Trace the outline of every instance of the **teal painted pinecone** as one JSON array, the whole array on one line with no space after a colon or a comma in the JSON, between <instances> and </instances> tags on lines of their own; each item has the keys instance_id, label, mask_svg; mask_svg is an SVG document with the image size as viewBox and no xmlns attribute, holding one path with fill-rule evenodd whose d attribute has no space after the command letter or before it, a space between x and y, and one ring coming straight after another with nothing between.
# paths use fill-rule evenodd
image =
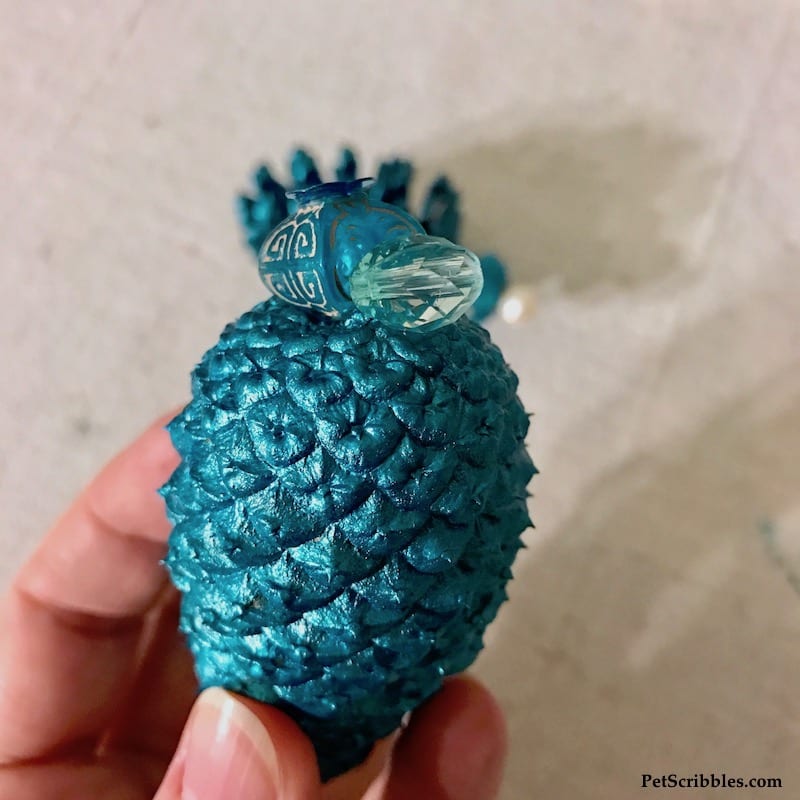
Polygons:
<instances>
[{"instance_id":1,"label":"teal painted pinecone","mask_svg":"<svg viewBox=\"0 0 800 800\"><path fill-rule=\"evenodd\" d=\"M255 307L227 328L193 373L193 399L168 428L183 460L162 491L174 526L166 565L183 596L180 626L189 640L201 686L220 685L279 707L294 717L314 742L325 780L361 762L377 739L396 729L403 715L440 688L444 676L464 670L481 650L483 632L506 597L504 590L523 530L529 526L526 486L535 471L523 444L529 421L516 394L517 380L483 328L464 319L427 335L394 332L356 313L335 322L273 299Z\"/></svg>"}]
</instances>

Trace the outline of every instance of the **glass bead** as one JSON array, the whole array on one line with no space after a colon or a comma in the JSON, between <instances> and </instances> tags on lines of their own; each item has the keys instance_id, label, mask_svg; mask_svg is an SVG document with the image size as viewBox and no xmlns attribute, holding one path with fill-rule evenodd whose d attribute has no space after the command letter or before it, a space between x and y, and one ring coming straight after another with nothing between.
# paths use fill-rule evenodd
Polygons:
<instances>
[{"instance_id":1,"label":"glass bead","mask_svg":"<svg viewBox=\"0 0 800 800\"><path fill-rule=\"evenodd\" d=\"M360 311L392 327L407 329L434 329L455 321L469 309L479 295L484 284L479 258L470 251L441 238L418 235L409 238L392 241L371 250L357 264L349 280L350 298Z\"/></svg>"}]
</instances>

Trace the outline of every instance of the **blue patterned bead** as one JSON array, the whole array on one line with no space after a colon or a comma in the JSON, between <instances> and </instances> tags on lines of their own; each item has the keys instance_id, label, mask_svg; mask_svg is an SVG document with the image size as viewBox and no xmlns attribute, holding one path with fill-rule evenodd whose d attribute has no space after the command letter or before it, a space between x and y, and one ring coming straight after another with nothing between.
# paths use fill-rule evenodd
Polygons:
<instances>
[{"instance_id":1,"label":"blue patterned bead","mask_svg":"<svg viewBox=\"0 0 800 800\"><path fill-rule=\"evenodd\" d=\"M313 309L330 316L341 316L353 310L354 306L349 294L349 278L362 258L376 246L422 233L422 228L412 217L389 205L369 200L363 188L363 180L324 184L291 193L290 197L296 204L296 211L273 230L262 245L259 255L259 270L263 281L275 295L292 304Z\"/></svg>"}]
</instances>

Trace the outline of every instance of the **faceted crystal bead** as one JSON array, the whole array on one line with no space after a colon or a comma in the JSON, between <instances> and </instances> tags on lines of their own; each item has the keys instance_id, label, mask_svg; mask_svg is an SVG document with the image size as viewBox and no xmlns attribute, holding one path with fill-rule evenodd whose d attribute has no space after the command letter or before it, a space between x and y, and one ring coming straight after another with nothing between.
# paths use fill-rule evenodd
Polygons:
<instances>
[{"instance_id":1,"label":"faceted crystal bead","mask_svg":"<svg viewBox=\"0 0 800 800\"><path fill-rule=\"evenodd\" d=\"M349 279L349 294L354 304L364 313L394 328L413 329L434 329L454 322L468 310L480 293L484 283L479 258L470 251L441 238L419 235L406 239L393 241L373 249L358 263Z\"/></svg>"}]
</instances>

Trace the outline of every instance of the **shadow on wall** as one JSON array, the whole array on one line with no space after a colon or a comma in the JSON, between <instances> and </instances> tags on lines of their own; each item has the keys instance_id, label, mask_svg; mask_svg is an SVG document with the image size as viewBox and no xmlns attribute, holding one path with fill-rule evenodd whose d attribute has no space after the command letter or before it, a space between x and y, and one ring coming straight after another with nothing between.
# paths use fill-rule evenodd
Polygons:
<instances>
[{"instance_id":1,"label":"shadow on wall","mask_svg":"<svg viewBox=\"0 0 800 800\"><path fill-rule=\"evenodd\" d=\"M488 647L479 664L510 714L511 739L519 756L510 761L507 797L567 796L574 798L635 797L642 774L737 769L740 774L780 775L786 786L800 780L795 754L799 705L794 678L800 657L800 608L784 557L776 562L759 529L763 517L785 518L797 508L796 455L800 447L800 398L795 387L789 394L770 384L722 408L694 435L632 461L607 476L577 500L575 512L533 557L517 564L509 603L500 614L501 639L513 640L513 646ZM784 397L779 406L764 399Z\"/></svg>"},{"instance_id":2,"label":"shadow on wall","mask_svg":"<svg viewBox=\"0 0 800 800\"><path fill-rule=\"evenodd\" d=\"M685 265L687 241L691 240L710 204L722 169L705 154L701 143L673 130L633 122L616 127L598 130L567 126L533 129L508 141L483 144L460 152L437 154L420 158L418 188L439 172L446 173L461 192L464 217L463 242L481 252L493 251L506 260L512 281L537 282L553 279L564 292L579 293L594 287L635 287L680 270Z\"/></svg>"}]
</instances>

